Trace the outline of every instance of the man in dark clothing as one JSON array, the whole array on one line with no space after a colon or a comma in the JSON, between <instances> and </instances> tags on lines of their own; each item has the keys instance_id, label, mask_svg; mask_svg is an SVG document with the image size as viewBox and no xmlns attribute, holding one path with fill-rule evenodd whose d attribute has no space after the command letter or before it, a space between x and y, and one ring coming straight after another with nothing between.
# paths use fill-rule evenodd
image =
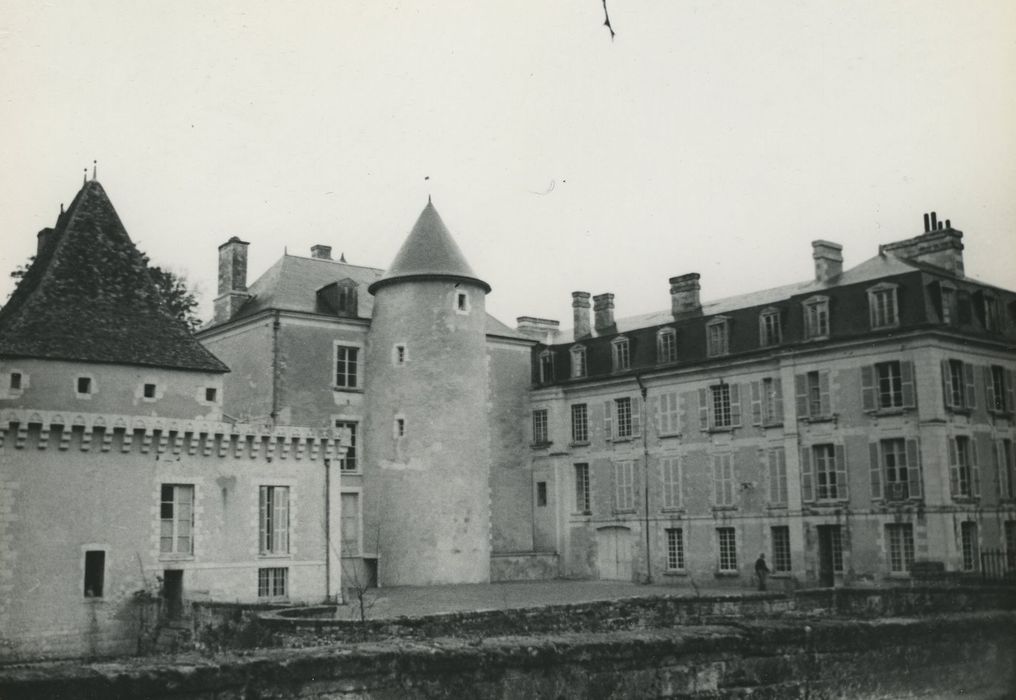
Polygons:
<instances>
[{"instance_id":1,"label":"man in dark clothing","mask_svg":"<svg viewBox=\"0 0 1016 700\"><path fill-rule=\"evenodd\" d=\"M766 591L766 579L770 571L765 560L765 555L761 552L755 563L755 572L758 578L759 591Z\"/></svg>"}]
</instances>

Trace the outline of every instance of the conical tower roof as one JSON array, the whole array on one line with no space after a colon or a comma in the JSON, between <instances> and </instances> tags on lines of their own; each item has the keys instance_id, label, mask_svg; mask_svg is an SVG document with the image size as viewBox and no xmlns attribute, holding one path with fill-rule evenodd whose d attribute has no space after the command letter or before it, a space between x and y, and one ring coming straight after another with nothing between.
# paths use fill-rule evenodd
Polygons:
<instances>
[{"instance_id":1,"label":"conical tower roof","mask_svg":"<svg viewBox=\"0 0 1016 700\"><path fill-rule=\"evenodd\" d=\"M197 341L183 322L171 313L149 271L146 258L134 245L100 183L94 180L85 183L65 213L61 213L54 228L47 231L38 254L6 305L0 311L0 356L139 365L212 372L228 372L228 368Z\"/></svg>"},{"instance_id":2,"label":"conical tower roof","mask_svg":"<svg viewBox=\"0 0 1016 700\"><path fill-rule=\"evenodd\" d=\"M400 280L425 279L449 279L474 283L489 293L491 289L487 283L479 279L469 265L432 203L430 200L421 213L412 230L395 257L393 262L382 278L370 285L368 290L372 295L382 286Z\"/></svg>"}]
</instances>

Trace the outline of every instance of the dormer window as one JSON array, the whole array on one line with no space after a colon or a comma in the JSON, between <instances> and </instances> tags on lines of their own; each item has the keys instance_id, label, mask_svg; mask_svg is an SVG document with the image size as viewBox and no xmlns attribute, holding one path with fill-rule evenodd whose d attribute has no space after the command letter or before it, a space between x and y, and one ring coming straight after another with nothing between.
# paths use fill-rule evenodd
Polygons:
<instances>
[{"instance_id":1,"label":"dormer window","mask_svg":"<svg viewBox=\"0 0 1016 700\"><path fill-rule=\"evenodd\" d=\"M552 351L548 349L540 353L539 359L540 377L540 383L544 384L553 382L555 378L554 367L554 356Z\"/></svg>"},{"instance_id":2,"label":"dormer window","mask_svg":"<svg viewBox=\"0 0 1016 700\"><path fill-rule=\"evenodd\" d=\"M341 316L356 317L358 313L358 304L357 283L350 277L321 287L317 292L320 306L326 311Z\"/></svg>"},{"instance_id":3,"label":"dormer window","mask_svg":"<svg viewBox=\"0 0 1016 700\"><path fill-rule=\"evenodd\" d=\"M707 353L709 357L713 357L725 355L729 353L729 319L726 317L718 317L713 319L706 324L707 346Z\"/></svg>"},{"instance_id":4,"label":"dormer window","mask_svg":"<svg viewBox=\"0 0 1016 700\"><path fill-rule=\"evenodd\" d=\"M984 324L985 331L996 332L1001 330L1000 323L1000 318L998 301L994 296L983 295L983 302Z\"/></svg>"},{"instance_id":5,"label":"dormer window","mask_svg":"<svg viewBox=\"0 0 1016 700\"><path fill-rule=\"evenodd\" d=\"M805 334L806 339L820 339L829 337L829 298L822 296L817 296L809 299L803 303Z\"/></svg>"},{"instance_id":6,"label":"dormer window","mask_svg":"<svg viewBox=\"0 0 1016 700\"><path fill-rule=\"evenodd\" d=\"M580 378L585 377L587 373L586 354L586 348L581 345L575 345L570 349L571 359L571 378Z\"/></svg>"},{"instance_id":7,"label":"dormer window","mask_svg":"<svg viewBox=\"0 0 1016 700\"><path fill-rule=\"evenodd\" d=\"M883 283L875 286L867 290L869 305L870 324L872 329L891 328L899 325L897 298L897 286Z\"/></svg>"},{"instance_id":8,"label":"dormer window","mask_svg":"<svg viewBox=\"0 0 1016 700\"><path fill-rule=\"evenodd\" d=\"M622 371L630 369L630 348L628 338L621 336L612 341L611 345L612 355L612 366L614 371Z\"/></svg>"},{"instance_id":9,"label":"dormer window","mask_svg":"<svg viewBox=\"0 0 1016 700\"><path fill-rule=\"evenodd\" d=\"M662 328L657 333L657 363L671 363L677 361L676 336L676 331L672 328Z\"/></svg>"},{"instance_id":10,"label":"dormer window","mask_svg":"<svg viewBox=\"0 0 1016 700\"><path fill-rule=\"evenodd\" d=\"M944 285L940 285L939 289L941 309L941 321L945 324L952 324L958 322L958 310L957 297L954 289Z\"/></svg>"},{"instance_id":11,"label":"dormer window","mask_svg":"<svg viewBox=\"0 0 1016 700\"><path fill-rule=\"evenodd\" d=\"M774 308L767 308L760 313L759 320L760 347L770 347L778 345L782 342L782 334L779 309Z\"/></svg>"}]
</instances>

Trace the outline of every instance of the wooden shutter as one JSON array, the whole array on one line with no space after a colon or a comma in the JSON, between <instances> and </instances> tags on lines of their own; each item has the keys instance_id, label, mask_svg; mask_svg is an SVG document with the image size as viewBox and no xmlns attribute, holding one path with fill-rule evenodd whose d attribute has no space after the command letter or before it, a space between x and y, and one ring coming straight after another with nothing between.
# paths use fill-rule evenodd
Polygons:
<instances>
[{"instance_id":1,"label":"wooden shutter","mask_svg":"<svg viewBox=\"0 0 1016 700\"><path fill-rule=\"evenodd\" d=\"M837 490L836 497L839 499L849 499L849 491L845 458L845 447L841 444L834 445L834 453L836 476L836 484Z\"/></svg>"},{"instance_id":2,"label":"wooden shutter","mask_svg":"<svg viewBox=\"0 0 1016 700\"><path fill-rule=\"evenodd\" d=\"M950 472L950 491L951 495L955 496L959 495L959 487L960 481L959 477L958 448L955 437L949 436L947 440L949 458Z\"/></svg>"},{"instance_id":3,"label":"wooden shutter","mask_svg":"<svg viewBox=\"0 0 1016 700\"><path fill-rule=\"evenodd\" d=\"M631 436L636 437L641 436L642 426L642 397L637 395L632 397L631 402Z\"/></svg>"},{"instance_id":4,"label":"wooden shutter","mask_svg":"<svg viewBox=\"0 0 1016 700\"><path fill-rule=\"evenodd\" d=\"M974 366L968 363L963 363L963 369L965 388L965 408L971 409L976 406L976 395L974 375Z\"/></svg>"},{"instance_id":5,"label":"wooden shutter","mask_svg":"<svg viewBox=\"0 0 1016 700\"><path fill-rule=\"evenodd\" d=\"M289 489L285 487L273 487L274 498L273 509L273 552L280 553L285 553L289 552L288 531L289 510L288 497Z\"/></svg>"},{"instance_id":6,"label":"wooden shutter","mask_svg":"<svg viewBox=\"0 0 1016 700\"><path fill-rule=\"evenodd\" d=\"M975 497L980 497L980 480L977 441L976 434L972 434L969 441L970 449L970 461L971 483L972 490L971 495Z\"/></svg>"},{"instance_id":7,"label":"wooden shutter","mask_svg":"<svg viewBox=\"0 0 1016 700\"><path fill-rule=\"evenodd\" d=\"M1014 380L1014 374L1013 370L1005 370L1005 380L1006 400L1005 409L1011 414L1016 412L1016 403L1014 403L1014 384L1016 384Z\"/></svg>"},{"instance_id":8,"label":"wooden shutter","mask_svg":"<svg viewBox=\"0 0 1016 700\"><path fill-rule=\"evenodd\" d=\"M801 479L802 491L802 500L805 502L812 502L815 500L814 491L814 474L810 450L810 446L801 446L800 451Z\"/></svg>"},{"instance_id":9,"label":"wooden shutter","mask_svg":"<svg viewBox=\"0 0 1016 700\"><path fill-rule=\"evenodd\" d=\"M731 426L741 426L741 420L740 384L734 383L729 385L730 397L731 421Z\"/></svg>"},{"instance_id":10,"label":"wooden shutter","mask_svg":"<svg viewBox=\"0 0 1016 700\"><path fill-rule=\"evenodd\" d=\"M259 551L263 553L267 552L269 535L267 501L267 487L261 486L259 490Z\"/></svg>"},{"instance_id":11,"label":"wooden shutter","mask_svg":"<svg viewBox=\"0 0 1016 700\"><path fill-rule=\"evenodd\" d=\"M872 500L879 500L883 498L882 480L882 476L879 446L878 441L869 443L870 455L870 474L871 496Z\"/></svg>"},{"instance_id":12,"label":"wooden shutter","mask_svg":"<svg viewBox=\"0 0 1016 700\"><path fill-rule=\"evenodd\" d=\"M699 389L699 418L700 430L706 431L710 428L708 397L708 389L704 388Z\"/></svg>"},{"instance_id":13,"label":"wooden shutter","mask_svg":"<svg viewBox=\"0 0 1016 700\"><path fill-rule=\"evenodd\" d=\"M775 415L770 417L771 421L782 423L783 421L783 406L782 383L782 379L778 377L773 380L773 389L775 397L774 402L774 411Z\"/></svg>"},{"instance_id":14,"label":"wooden shutter","mask_svg":"<svg viewBox=\"0 0 1016 700\"><path fill-rule=\"evenodd\" d=\"M873 365L865 365L861 367L861 386L862 408L866 411L872 411L877 409L876 401L875 380L876 371Z\"/></svg>"},{"instance_id":15,"label":"wooden shutter","mask_svg":"<svg viewBox=\"0 0 1016 700\"><path fill-rule=\"evenodd\" d=\"M604 439L609 442L613 437L612 428L612 401L609 400L604 403Z\"/></svg>"},{"instance_id":16,"label":"wooden shutter","mask_svg":"<svg viewBox=\"0 0 1016 700\"><path fill-rule=\"evenodd\" d=\"M760 381L754 381L750 383L751 389L751 421L752 425L762 425L762 407Z\"/></svg>"},{"instance_id":17,"label":"wooden shutter","mask_svg":"<svg viewBox=\"0 0 1016 700\"><path fill-rule=\"evenodd\" d=\"M901 379L903 406L906 408L916 408L915 373L914 363L911 361L903 361L900 363L901 371Z\"/></svg>"},{"instance_id":18,"label":"wooden shutter","mask_svg":"<svg viewBox=\"0 0 1016 700\"><path fill-rule=\"evenodd\" d=\"M948 409L954 408L952 402L951 379L950 364L948 360L942 360L941 363L942 383L944 403L945 408Z\"/></svg>"},{"instance_id":19,"label":"wooden shutter","mask_svg":"<svg viewBox=\"0 0 1016 700\"><path fill-rule=\"evenodd\" d=\"M986 407L989 411L994 409L996 405L996 399L993 382L992 368L989 364L981 368L982 372L985 389L986 403Z\"/></svg>"},{"instance_id":20,"label":"wooden shutter","mask_svg":"<svg viewBox=\"0 0 1016 700\"><path fill-rule=\"evenodd\" d=\"M909 494L910 498L922 498L923 492L923 486L922 469L919 440L915 439L906 439L906 447Z\"/></svg>"},{"instance_id":21,"label":"wooden shutter","mask_svg":"<svg viewBox=\"0 0 1016 700\"><path fill-rule=\"evenodd\" d=\"M714 484L714 503L717 505L723 505L722 461L721 455L713 455L713 462Z\"/></svg>"},{"instance_id":22,"label":"wooden shutter","mask_svg":"<svg viewBox=\"0 0 1016 700\"><path fill-rule=\"evenodd\" d=\"M824 370L819 372L820 400L820 412L822 416L828 416L832 415L830 391L830 379L828 370Z\"/></svg>"},{"instance_id":23,"label":"wooden shutter","mask_svg":"<svg viewBox=\"0 0 1016 700\"><path fill-rule=\"evenodd\" d=\"M1003 474L1003 467L1002 448L1001 441L997 439L992 441L993 453L993 457L995 468L995 481L996 491L1000 499L1004 497L1003 484L1004 479Z\"/></svg>"},{"instance_id":24,"label":"wooden shutter","mask_svg":"<svg viewBox=\"0 0 1016 700\"><path fill-rule=\"evenodd\" d=\"M795 375L795 388L797 412L797 418L809 417L807 389L807 378L805 374Z\"/></svg>"},{"instance_id":25,"label":"wooden shutter","mask_svg":"<svg viewBox=\"0 0 1016 700\"><path fill-rule=\"evenodd\" d=\"M664 405L668 400L666 395L661 396L654 396L650 399L647 410L652 414L654 429L657 435L664 433L661 409L661 399Z\"/></svg>"},{"instance_id":26,"label":"wooden shutter","mask_svg":"<svg viewBox=\"0 0 1016 700\"><path fill-rule=\"evenodd\" d=\"M734 488L733 463L733 454L727 454L722 461L724 473L724 493L726 505L733 505L735 501Z\"/></svg>"}]
</instances>

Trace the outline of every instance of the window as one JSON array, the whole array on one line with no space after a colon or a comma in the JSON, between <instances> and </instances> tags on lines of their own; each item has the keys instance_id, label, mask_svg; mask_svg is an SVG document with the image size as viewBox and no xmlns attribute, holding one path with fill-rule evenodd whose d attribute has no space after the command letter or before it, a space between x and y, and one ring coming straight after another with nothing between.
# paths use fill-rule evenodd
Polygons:
<instances>
[{"instance_id":1,"label":"window","mask_svg":"<svg viewBox=\"0 0 1016 700\"><path fill-rule=\"evenodd\" d=\"M657 363L671 363L677 361L676 333L673 328L667 328L657 331Z\"/></svg>"},{"instance_id":2,"label":"window","mask_svg":"<svg viewBox=\"0 0 1016 700\"><path fill-rule=\"evenodd\" d=\"M802 488L802 500L806 502L847 500L849 497L843 444L820 444L801 448Z\"/></svg>"},{"instance_id":3,"label":"window","mask_svg":"<svg viewBox=\"0 0 1016 700\"><path fill-rule=\"evenodd\" d=\"M954 289L944 286L940 288L941 317L942 323L949 324L958 322L958 312L957 297Z\"/></svg>"},{"instance_id":4,"label":"window","mask_svg":"<svg viewBox=\"0 0 1016 700\"><path fill-rule=\"evenodd\" d=\"M950 485L952 497L965 498L979 497L979 472L977 464L977 458L976 443L968 436L957 436L948 439L949 447L950 471Z\"/></svg>"},{"instance_id":5,"label":"window","mask_svg":"<svg viewBox=\"0 0 1016 700\"><path fill-rule=\"evenodd\" d=\"M778 309L767 309L760 314L759 319L760 347L770 347L778 345L782 342L782 335L780 317L780 313Z\"/></svg>"},{"instance_id":6,"label":"window","mask_svg":"<svg viewBox=\"0 0 1016 700\"><path fill-rule=\"evenodd\" d=\"M967 411L973 409L976 404L976 400L973 365L955 359L942 360L942 372L945 407L950 410L957 411Z\"/></svg>"},{"instance_id":7,"label":"window","mask_svg":"<svg viewBox=\"0 0 1016 700\"><path fill-rule=\"evenodd\" d=\"M705 431L712 430L724 430L740 426L741 422L740 395L740 388L738 384L727 384L721 380L720 384L701 389L699 391L700 429Z\"/></svg>"},{"instance_id":8,"label":"window","mask_svg":"<svg viewBox=\"0 0 1016 700\"><path fill-rule=\"evenodd\" d=\"M76 392L80 395L86 395L91 394L92 384L92 379L89 377L78 377L76 383ZM154 391L152 395L154 396Z\"/></svg>"},{"instance_id":9,"label":"window","mask_svg":"<svg viewBox=\"0 0 1016 700\"><path fill-rule=\"evenodd\" d=\"M622 371L630 368L630 351L628 338L620 337L611 342L613 371Z\"/></svg>"},{"instance_id":10,"label":"window","mask_svg":"<svg viewBox=\"0 0 1016 700\"><path fill-rule=\"evenodd\" d=\"M85 564L83 594L86 598L103 598L104 596L105 551L101 550L90 550L85 552Z\"/></svg>"},{"instance_id":11,"label":"window","mask_svg":"<svg viewBox=\"0 0 1016 700\"><path fill-rule=\"evenodd\" d=\"M882 284L868 290L869 311L871 328L876 329L895 327L899 325L897 305L897 289L896 285Z\"/></svg>"},{"instance_id":12,"label":"window","mask_svg":"<svg viewBox=\"0 0 1016 700\"><path fill-rule=\"evenodd\" d=\"M771 529L772 553L772 569L774 573L789 573L791 569L790 536L789 526L773 526Z\"/></svg>"},{"instance_id":13,"label":"window","mask_svg":"<svg viewBox=\"0 0 1016 700\"><path fill-rule=\"evenodd\" d=\"M335 386L338 388L356 388L359 386L358 381L358 356L359 348L355 347L335 344Z\"/></svg>"},{"instance_id":14,"label":"window","mask_svg":"<svg viewBox=\"0 0 1016 700\"><path fill-rule=\"evenodd\" d=\"M626 440L641 435L641 398L624 397L605 404L605 434L608 438L612 437L616 440ZM613 422L613 434L610 430ZM612 421L612 417L617 419Z\"/></svg>"},{"instance_id":15,"label":"window","mask_svg":"<svg viewBox=\"0 0 1016 700\"><path fill-rule=\"evenodd\" d=\"M337 420L335 423L336 428L349 430L349 442L346 453L340 463L340 471L353 472L358 471L359 467L357 447L358 439L357 434L358 422L352 421Z\"/></svg>"},{"instance_id":16,"label":"window","mask_svg":"<svg viewBox=\"0 0 1016 700\"><path fill-rule=\"evenodd\" d=\"M540 383L549 383L553 382L555 378L554 367L554 358L553 353L550 349L540 352L539 359Z\"/></svg>"},{"instance_id":17,"label":"window","mask_svg":"<svg viewBox=\"0 0 1016 700\"><path fill-rule=\"evenodd\" d=\"M669 392L660 395L659 399L658 422L658 432L662 435L677 435L680 431L678 400L678 396L677 392Z\"/></svg>"},{"instance_id":18,"label":"window","mask_svg":"<svg viewBox=\"0 0 1016 700\"><path fill-rule=\"evenodd\" d=\"M781 379L777 377L766 377L759 381L751 382L752 404L752 424L770 426L783 424L783 406L782 383Z\"/></svg>"},{"instance_id":19,"label":"window","mask_svg":"<svg viewBox=\"0 0 1016 700\"><path fill-rule=\"evenodd\" d=\"M357 310L357 290L355 282L351 280L347 280L336 284L336 310L339 314L352 315L356 316Z\"/></svg>"},{"instance_id":20,"label":"window","mask_svg":"<svg viewBox=\"0 0 1016 700\"><path fill-rule=\"evenodd\" d=\"M1009 520L1004 523L1004 529L1006 556L1006 566L1009 571L1016 571L1016 520Z\"/></svg>"},{"instance_id":21,"label":"window","mask_svg":"<svg viewBox=\"0 0 1016 700\"><path fill-rule=\"evenodd\" d=\"M548 413L547 409L535 409L532 413L533 437L533 445L544 445L549 444L548 431Z\"/></svg>"},{"instance_id":22,"label":"window","mask_svg":"<svg viewBox=\"0 0 1016 700\"><path fill-rule=\"evenodd\" d=\"M401 438L405 437L407 428L406 427L406 419L403 417L396 417L394 421L394 438Z\"/></svg>"},{"instance_id":23,"label":"window","mask_svg":"<svg viewBox=\"0 0 1016 700\"><path fill-rule=\"evenodd\" d=\"M997 299L990 296L983 296L984 327L986 331L995 332L1001 330L999 308Z\"/></svg>"},{"instance_id":24,"label":"window","mask_svg":"<svg viewBox=\"0 0 1016 700\"><path fill-rule=\"evenodd\" d=\"M719 559L719 571L724 572L737 572L736 541L735 529L730 527L724 527L722 528L717 528Z\"/></svg>"},{"instance_id":25,"label":"window","mask_svg":"<svg viewBox=\"0 0 1016 700\"><path fill-rule=\"evenodd\" d=\"M805 339L816 339L827 338L829 335L829 301L827 297L814 297L803 303L805 326Z\"/></svg>"},{"instance_id":26,"label":"window","mask_svg":"<svg viewBox=\"0 0 1016 700\"><path fill-rule=\"evenodd\" d=\"M922 480L918 440L897 438L871 443L871 490L873 499L883 498L888 501L898 501L922 497Z\"/></svg>"},{"instance_id":27,"label":"window","mask_svg":"<svg viewBox=\"0 0 1016 700\"><path fill-rule=\"evenodd\" d=\"M767 455L769 504L775 506L786 506L788 502L788 491L785 452L783 447L769 448Z\"/></svg>"},{"instance_id":28,"label":"window","mask_svg":"<svg viewBox=\"0 0 1016 700\"><path fill-rule=\"evenodd\" d=\"M22 374L19 372L12 372L9 376L9 386L10 390L15 391L21 390L22 386Z\"/></svg>"},{"instance_id":29,"label":"window","mask_svg":"<svg viewBox=\"0 0 1016 700\"><path fill-rule=\"evenodd\" d=\"M896 574L905 574L909 572L914 560L914 542L912 525L908 523L901 524L886 524L886 539L888 544L889 566L890 572Z\"/></svg>"},{"instance_id":30,"label":"window","mask_svg":"<svg viewBox=\"0 0 1016 700\"><path fill-rule=\"evenodd\" d=\"M1006 438L995 441L995 452L999 489L999 498L1007 500L1016 500L1016 465L1013 440Z\"/></svg>"},{"instance_id":31,"label":"window","mask_svg":"<svg viewBox=\"0 0 1016 700\"><path fill-rule=\"evenodd\" d=\"M725 355L729 353L729 319L723 317L719 317L712 320L706 325L707 341L707 353L709 357L713 357Z\"/></svg>"},{"instance_id":32,"label":"window","mask_svg":"<svg viewBox=\"0 0 1016 700\"><path fill-rule=\"evenodd\" d=\"M341 492L341 552L343 557L351 557L360 556L362 550L361 521L360 494L356 492Z\"/></svg>"},{"instance_id":33,"label":"window","mask_svg":"<svg viewBox=\"0 0 1016 700\"><path fill-rule=\"evenodd\" d=\"M470 309L469 298L466 292L460 291L456 293L456 313L468 314Z\"/></svg>"},{"instance_id":34,"label":"window","mask_svg":"<svg viewBox=\"0 0 1016 700\"><path fill-rule=\"evenodd\" d=\"M589 439L588 430L588 410L586 404L573 404L571 407L571 426L572 442L575 444L583 444L588 443Z\"/></svg>"},{"instance_id":35,"label":"window","mask_svg":"<svg viewBox=\"0 0 1016 700\"><path fill-rule=\"evenodd\" d=\"M635 462L631 460L614 463L615 501L615 511L631 511L635 510L634 488L634 472Z\"/></svg>"},{"instance_id":36,"label":"window","mask_svg":"<svg viewBox=\"0 0 1016 700\"><path fill-rule=\"evenodd\" d=\"M194 495L194 485L164 484L161 487L160 519L160 552L164 554L193 555Z\"/></svg>"},{"instance_id":37,"label":"window","mask_svg":"<svg viewBox=\"0 0 1016 700\"><path fill-rule=\"evenodd\" d=\"M663 509L680 509L683 505L682 482L682 476L680 460L678 457L669 457L661 459L663 490Z\"/></svg>"},{"instance_id":38,"label":"window","mask_svg":"<svg viewBox=\"0 0 1016 700\"><path fill-rule=\"evenodd\" d=\"M210 387L205 389L205 401L209 403L215 403L217 400L217 389Z\"/></svg>"},{"instance_id":39,"label":"window","mask_svg":"<svg viewBox=\"0 0 1016 700\"><path fill-rule=\"evenodd\" d=\"M572 378L580 378L585 377L587 373L586 358L586 347L579 345L572 347L570 351L571 359L571 374Z\"/></svg>"},{"instance_id":40,"label":"window","mask_svg":"<svg viewBox=\"0 0 1016 700\"><path fill-rule=\"evenodd\" d=\"M802 418L810 420L824 420L832 417L829 370L821 370L795 376L795 388L798 418Z\"/></svg>"},{"instance_id":41,"label":"window","mask_svg":"<svg viewBox=\"0 0 1016 700\"><path fill-rule=\"evenodd\" d=\"M988 410L995 413L1012 413L1015 407L1014 402L1013 372L1001 366L993 365L985 368L985 383L987 398Z\"/></svg>"},{"instance_id":42,"label":"window","mask_svg":"<svg viewBox=\"0 0 1016 700\"><path fill-rule=\"evenodd\" d=\"M157 394L157 387L155 383L145 383L143 389L143 394L144 398L151 399L156 398Z\"/></svg>"},{"instance_id":43,"label":"window","mask_svg":"<svg viewBox=\"0 0 1016 700\"><path fill-rule=\"evenodd\" d=\"M714 495L714 507L735 507L735 494L736 494L731 454L713 455Z\"/></svg>"},{"instance_id":44,"label":"window","mask_svg":"<svg viewBox=\"0 0 1016 700\"><path fill-rule=\"evenodd\" d=\"M670 528L665 530L667 541L667 571L679 571L685 569L685 558L683 538L683 529L679 528Z\"/></svg>"},{"instance_id":45,"label":"window","mask_svg":"<svg viewBox=\"0 0 1016 700\"><path fill-rule=\"evenodd\" d=\"M258 597L262 599L283 599L288 597L288 569L283 567L274 567L270 568L258 568Z\"/></svg>"},{"instance_id":46,"label":"window","mask_svg":"<svg viewBox=\"0 0 1016 700\"><path fill-rule=\"evenodd\" d=\"M964 571L976 571L979 567L979 549L977 525L975 522L966 521L961 523L961 537L962 565Z\"/></svg>"},{"instance_id":47,"label":"window","mask_svg":"<svg viewBox=\"0 0 1016 700\"><path fill-rule=\"evenodd\" d=\"M574 464L575 478L576 512L587 514L591 512L591 503L590 484L589 465L585 463Z\"/></svg>"},{"instance_id":48,"label":"window","mask_svg":"<svg viewBox=\"0 0 1016 700\"><path fill-rule=\"evenodd\" d=\"M914 367L912 362L889 361L861 367L861 380L862 406L865 411L889 410L915 407Z\"/></svg>"},{"instance_id":49,"label":"window","mask_svg":"<svg viewBox=\"0 0 1016 700\"><path fill-rule=\"evenodd\" d=\"M393 346L393 364L396 366L404 366L408 360L407 346L403 343L398 343Z\"/></svg>"},{"instance_id":50,"label":"window","mask_svg":"<svg viewBox=\"0 0 1016 700\"><path fill-rule=\"evenodd\" d=\"M547 507L547 481L539 481L536 485L536 505L539 507Z\"/></svg>"},{"instance_id":51,"label":"window","mask_svg":"<svg viewBox=\"0 0 1016 700\"><path fill-rule=\"evenodd\" d=\"M259 490L259 530L260 536L259 551L261 555L289 554L289 487L283 486L261 486Z\"/></svg>"},{"instance_id":52,"label":"window","mask_svg":"<svg viewBox=\"0 0 1016 700\"><path fill-rule=\"evenodd\" d=\"M728 427L732 425L730 397L730 386L726 384L710 387L712 403L713 427Z\"/></svg>"}]
</instances>

